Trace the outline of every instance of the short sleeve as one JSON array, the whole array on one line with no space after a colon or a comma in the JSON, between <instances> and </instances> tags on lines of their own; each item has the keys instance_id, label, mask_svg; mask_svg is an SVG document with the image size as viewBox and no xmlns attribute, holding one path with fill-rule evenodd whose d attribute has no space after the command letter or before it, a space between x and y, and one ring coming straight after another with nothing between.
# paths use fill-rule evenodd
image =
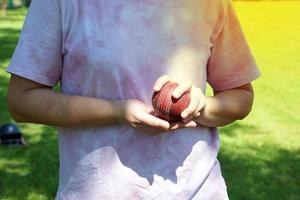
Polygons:
<instances>
[{"instance_id":1,"label":"short sleeve","mask_svg":"<svg viewBox=\"0 0 300 200\"><path fill-rule=\"evenodd\" d=\"M57 0L33 0L28 11L23 27L20 38L9 65L7 69L7 72L26 78L45 85L53 86L60 80L62 69L62 53L61 49L62 43L62 37L61 14L59 5Z\"/></svg>"},{"instance_id":2,"label":"short sleeve","mask_svg":"<svg viewBox=\"0 0 300 200\"><path fill-rule=\"evenodd\" d=\"M258 69L255 61L247 42L233 7L231 0L222 0L223 5L221 9L223 13L221 13L217 23L218 27L216 29L215 35L212 36L212 41L211 55L208 62L207 69L207 80L208 82L214 90L223 90L230 89L241 86L250 82L254 80L259 77L260 73Z\"/></svg>"}]
</instances>

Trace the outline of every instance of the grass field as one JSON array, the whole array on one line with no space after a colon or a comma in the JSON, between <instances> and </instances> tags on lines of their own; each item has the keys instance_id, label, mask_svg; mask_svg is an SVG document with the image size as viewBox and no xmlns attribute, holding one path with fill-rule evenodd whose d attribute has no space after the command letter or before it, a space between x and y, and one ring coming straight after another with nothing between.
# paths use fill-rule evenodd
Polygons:
<instances>
[{"instance_id":1,"label":"grass field","mask_svg":"<svg viewBox=\"0 0 300 200\"><path fill-rule=\"evenodd\" d=\"M219 156L231 200L263 200L267 199L276 200L293 200L300 199L300 105L300 53L300 2L295 1L273 2L251 1L249 2L236 2L235 5L248 40L262 72L262 77L254 83L256 95L253 111L249 117L243 121L221 129L221 150ZM58 177L58 163L57 140L55 129L50 127L30 124L22 124L21 127L30 146L22 149L0 147L0 199L5 200L24 199L28 200L53 199L56 191ZM6 89L9 76L4 72L15 47L26 10L20 9L8 12L8 18L0 17L0 123L11 122L5 102Z\"/></svg>"}]
</instances>

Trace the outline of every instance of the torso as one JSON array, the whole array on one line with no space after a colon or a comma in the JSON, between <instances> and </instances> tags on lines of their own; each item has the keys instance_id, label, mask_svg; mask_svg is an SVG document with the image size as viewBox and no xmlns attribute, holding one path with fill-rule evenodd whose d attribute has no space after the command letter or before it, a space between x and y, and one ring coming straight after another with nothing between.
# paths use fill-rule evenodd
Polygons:
<instances>
[{"instance_id":1,"label":"torso","mask_svg":"<svg viewBox=\"0 0 300 200\"><path fill-rule=\"evenodd\" d=\"M210 9L208 1L177 0L155 1L105 1L101 0L95 1L65 0L62 4L64 66L62 77L62 92L72 94L110 99L123 99L136 98L150 105L153 83L162 75L167 74L179 78L192 80L193 84L205 91L206 79L206 67L210 52L213 17L207 17ZM76 129L59 129L60 157L60 183L57 199L188 199L193 197L201 188L215 165L218 148L218 135L215 129L204 128L188 129L154 135L148 135L126 126L113 126L103 128L99 127Z\"/></svg>"}]
</instances>

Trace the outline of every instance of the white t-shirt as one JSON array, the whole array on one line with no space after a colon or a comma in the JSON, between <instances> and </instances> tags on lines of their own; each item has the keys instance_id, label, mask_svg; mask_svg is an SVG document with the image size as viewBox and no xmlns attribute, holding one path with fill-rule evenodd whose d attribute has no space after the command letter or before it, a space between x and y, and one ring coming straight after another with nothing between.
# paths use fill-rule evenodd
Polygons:
<instances>
[{"instance_id":1,"label":"white t-shirt","mask_svg":"<svg viewBox=\"0 0 300 200\"><path fill-rule=\"evenodd\" d=\"M28 13L19 42L7 71L45 85L53 86L60 80L62 93L114 100L136 98L151 106L152 87L155 81L161 76L165 74L178 78L191 80L194 85L204 90L207 82L216 90L224 90L243 85L257 78L259 73L232 6L231 0L125 0L121 1L87 0L33 0ZM60 175L57 200L66 200L133 199L208 199L219 200L228 199L226 188L217 159L219 144L217 128L201 128L185 129L153 135L146 134L123 124L113 126L81 128L59 128Z\"/></svg>"}]
</instances>

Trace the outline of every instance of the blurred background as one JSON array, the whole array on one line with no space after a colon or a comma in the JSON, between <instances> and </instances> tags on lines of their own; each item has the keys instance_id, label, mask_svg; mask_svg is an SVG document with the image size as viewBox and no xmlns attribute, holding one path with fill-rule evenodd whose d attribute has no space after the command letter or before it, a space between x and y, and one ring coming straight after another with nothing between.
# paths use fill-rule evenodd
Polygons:
<instances>
[{"instance_id":1,"label":"blurred background","mask_svg":"<svg viewBox=\"0 0 300 200\"><path fill-rule=\"evenodd\" d=\"M273 199L300 200L300 76L300 1L235 1L234 5L245 33L262 73L261 78L254 82L256 96L252 113L244 120L220 129L221 134L221 148L219 156L222 166L222 171L226 181L230 198L234 200ZM28 199L41 200L54 198L58 182L58 156L57 135L54 128L46 126L31 124L18 124L29 145L28 147L0 147L0 200ZM0 125L13 121L9 115L5 99L9 76L5 71L17 42L26 12L30 1L0 0L2 10L0 14Z\"/></svg>"}]
</instances>

